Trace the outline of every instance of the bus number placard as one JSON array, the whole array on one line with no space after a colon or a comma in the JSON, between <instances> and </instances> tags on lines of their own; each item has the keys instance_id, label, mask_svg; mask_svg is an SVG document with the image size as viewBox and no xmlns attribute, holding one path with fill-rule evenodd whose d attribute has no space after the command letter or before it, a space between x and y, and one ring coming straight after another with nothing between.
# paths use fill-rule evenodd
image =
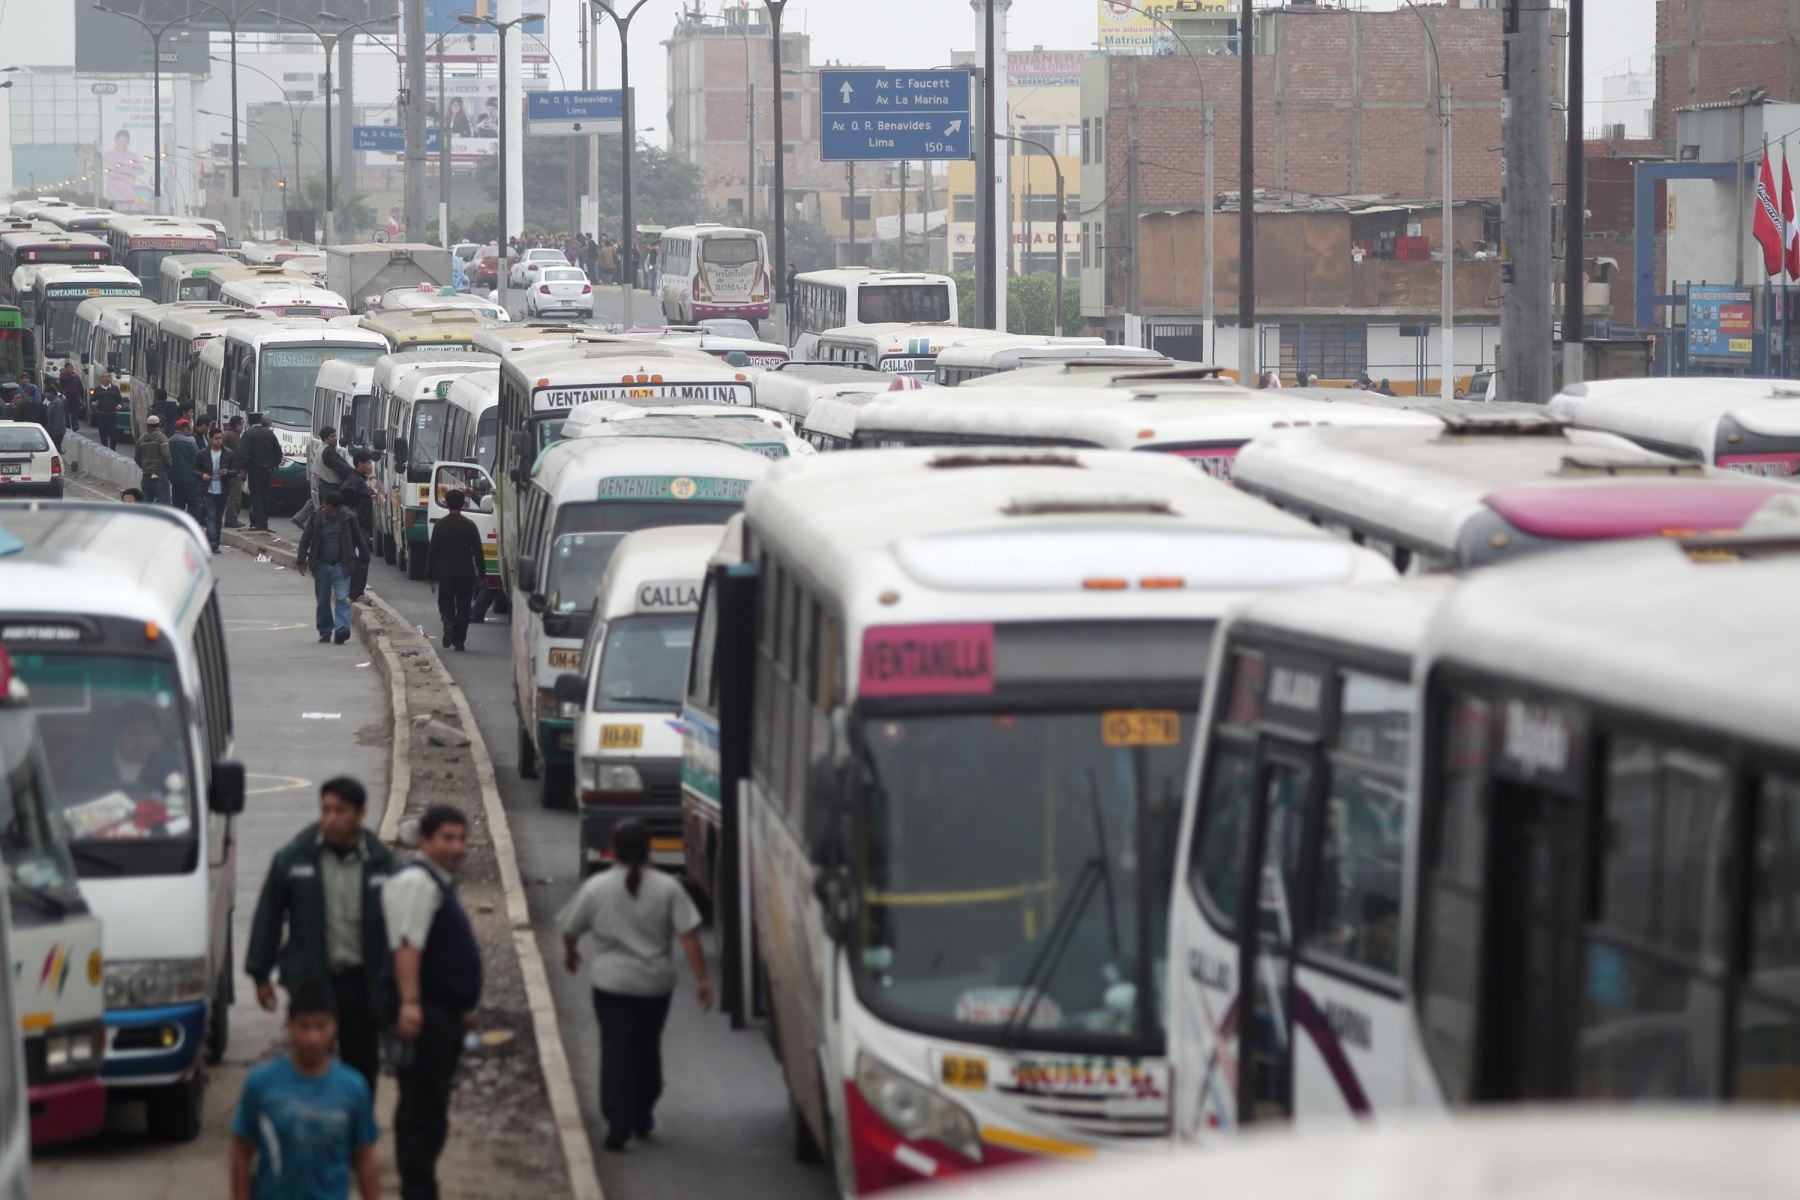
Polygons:
<instances>
[{"instance_id":1,"label":"bus number placard","mask_svg":"<svg viewBox=\"0 0 1800 1200\"><path fill-rule=\"evenodd\" d=\"M1180 744L1180 716L1176 710L1110 710L1102 713L1101 728L1103 743L1110 747L1159 747L1174 746Z\"/></svg>"},{"instance_id":2,"label":"bus number placard","mask_svg":"<svg viewBox=\"0 0 1800 1200\"><path fill-rule=\"evenodd\" d=\"M988 1082L987 1060L982 1058L952 1055L945 1055L941 1064L941 1079L945 1086L960 1089L985 1089Z\"/></svg>"},{"instance_id":3,"label":"bus number placard","mask_svg":"<svg viewBox=\"0 0 1800 1200\"><path fill-rule=\"evenodd\" d=\"M634 750L641 749L643 742L643 726L639 724L604 724L600 731L600 749L605 750Z\"/></svg>"}]
</instances>

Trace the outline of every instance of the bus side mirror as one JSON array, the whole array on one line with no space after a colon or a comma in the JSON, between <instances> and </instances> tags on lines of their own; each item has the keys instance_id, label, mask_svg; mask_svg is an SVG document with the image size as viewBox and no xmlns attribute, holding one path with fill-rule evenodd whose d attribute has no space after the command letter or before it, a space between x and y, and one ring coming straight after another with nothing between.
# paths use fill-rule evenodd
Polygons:
<instances>
[{"instance_id":1,"label":"bus side mirror","mask_svg":"<svg viewBox=\"0 0 1800 1200\"><path fill-rule=\"evenodd\" d=\"M529 593L536 591L537 569L537 564L535 556L529 555L521 555L518 561L518 572L521 589Z\"/></svg>"},{"instance_id":2,"label":"bus side mirror","mask_svg":"<svg viewBox=\"0 0 1800 1200\"><path fill-rule=\"evenodd\" d=\"M560 704L584 705L586 701L586 676L566 671L556 677L553 687L555 697Z\"/></svg>"},{"instance_id":3,"label":"bus side mirror","mask_svg":"<svg viewBox=\"0 0 1800 1200\"><path fill-rule=\"evenodd\" d=\"M237 816L244 811L246 795L246 769L240 762L215 762L212 767L209 783L208 806L211 812L224 816Z\"/></svg>"}]
</instances>

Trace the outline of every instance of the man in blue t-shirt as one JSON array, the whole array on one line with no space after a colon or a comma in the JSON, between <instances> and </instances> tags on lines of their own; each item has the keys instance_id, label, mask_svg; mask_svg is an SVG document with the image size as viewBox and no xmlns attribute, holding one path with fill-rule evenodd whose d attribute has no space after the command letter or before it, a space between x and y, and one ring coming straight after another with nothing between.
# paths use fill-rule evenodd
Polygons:
<instances>
[{"instance_id":1,"label":"man in blue t-shirt","mask_svg":"<svg viewBox=\"0 0 1800 1200\"><path fill-rule=\"evenodd\" d=\"M264 1063L248 1074L234 1119L231 1180L232 1200L337 1200L349 1197L352 1168L362 1200L379 1200L379 1175L375 1144L378 1135L368 1085L360 1074L338 1061L331 1052L337 1029L328 994L309 986L290 995L287 1029L291 1044L290 1056Z\"/></svg>"}]
</instances>

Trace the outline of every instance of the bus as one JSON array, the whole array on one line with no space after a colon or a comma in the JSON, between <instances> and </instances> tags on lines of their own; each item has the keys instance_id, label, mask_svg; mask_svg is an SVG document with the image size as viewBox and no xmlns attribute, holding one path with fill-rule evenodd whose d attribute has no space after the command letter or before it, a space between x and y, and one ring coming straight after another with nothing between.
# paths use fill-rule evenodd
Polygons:
<instances>
[{"instance_id":1,"label":"bus","mask_svg":"<svg viewBox=\"0 0 1800 1200\"><path fill-rule=\"evenodd\" d=\"M733 364L762 368L780 365L789 361L791 356L786 347L776 343L712 333L702 328L672 327L652 333L634 333L627 335L636 340L649 341L658 344L696 349Z\"/></svg>"},{"instance_id":2,"label":"bus","mask_svg":"<svg viewBox=\"0 0 1800 1200\"><path fill-rule=\"evenodd\" d=\"M154 215L119 215L108 223L106 235L111 254L110 261L127 269L138 278L145 293L154 294L160 287L160 269L162 260L172 254L216 252L220 246L218 236L212 228L182 218Z\"/></svg>"},{"instance_id":3,"label":"bus","mask_svg":"<svg viewBox=\"0 0 1800 1200\"><path fill-rule=\"evenodd\" d=\"M23 1038L0 1036L0 1200L30 1200L29 1162L30 1158L29 1106ZM14 982L10 972L0 974L0 1031L17 1028L18 1012L13 996ZM0 962L10 963L13 957L10 906L6 896L0 896ZM0 874L10 886L10 878L4 865L0 863Z\"/></svg>"},{"instance_id":4,"label":"bus","mask_svg":"<svg viewBox=\"0 0 1800 1200\"><path fill-rule=\"evenodd\" d=\"M910 323L959 323L959 310L956 283L946 275L885 271L863 266L806 272L796 275L790 300L795 314L787 337L798 358L816 359L818 336L828 331L863 324Z\"/></svg>"},{"instance_id":5,"label":"bus","mask_svg":"<svg viewBox=\"0 0 1800 1200\"><path fill-rule=\"evenodd\" d=\"M213 271L241 266L237 260L228 255L219 253L171 254L164 259L159 269L159 301L165 303L205 301L211 299L208 293L207 280Z\"/></svg>"},{"instance_id":6,"label":"bus","mask_svg":"<svg viewBox=\"0 0 1800 1200\"><path fill-rule=\"evenodd\" d=\"M110 372L123 397L129 402L132 392L130 371L133 364L131 343L135 312L154 305L147 297L95 297L77 305L71 342L76 366L90 397L98 387L101 376ZM115 416L119 431L127 434L131 428L129 408Z\"/></svg>"},{"instance_id":7,"label":"bus","mask_svg":"<svg viewBox=\"0 0 1800 1200\"><path fill-rule=\"evenodd\" d=\"M507 323L511 319L504 308L479 296L455 291L451 286L439 287L426 283L411 287L395 287L380 293L365 312L400 311L423 309L466 309L472 311L482 320L488 322Z\"/></svg>"},{"instance_id":8,"label":"bus","mask_svg":"<svg viewBox=\"0 0 1800 1200\"><path fill-rule=\"evenodd\" d=\"M1790 682L1800 667L1800 641L1791 636L1793 594L1800 581L1791 523L1765 533L1653 541L1535 559L1471 576L1431 622L1417 675L1422 733L1412 772L1419 857L1409 891L1416 896L1415 943L1409 967L1423 1077L1439 1101L1455 1107L1492 1101L1794 1104L1797 1093L1795 962L1800 961L1800 852L1800 706Z\"/></svg>"},{"instance_id":9,"label":"bus","mask_svg":"<svg viewBox=\"0 0 1800 1200\"><path fill-rule=\"evenodd\" d=\"M528 479L524 500L523 547L512 570L512 642L520 776L540 781L540 799L546 807L565 807L574 799L574 724L580 702L557 698L556 677L583 669L583 647L592 623L597 588L620 541L631 532L668 525L719 525L740 508L751 483L768 473L769 459L718 443L673 439L589 438L555 444L538 459Z\"/></svg>"},{"instance_id":10,"label":"bus","mask_svg":"<svg viewBox=\"0 0 1800 1200\"><path fill-rule=\"evenodd\" d=\"M32 288L32 308L35 341L40 361L40 371L53 377L73 352L76 309L85 301L97 297L141 297L142 287L135 275L121 267L105 265L56 264L39 267Z\"/></svg>"},{"instance_id":11,"label":"bus","mask_svg":"<svg viewBox=\"0 0 1800 1200\"><path fill-rule=\"evenodd\" d=\"M1426 427L1344 427L1337 425L1275 431L1246 445L1236 460L1237 485L1282 509L1380 552L1403 573L1463 570L1570 544L1697 531L1736 530L1771 497L1791 493L1785 485L1674 460L1608 435L1569 429L1542 415L1427 422Z\"/></svg>"},{"instance_id":12,"label":"bus","mask_svg":"<svg viewBox=\"0 0 1800 1200\"><path fill-rule=\"evenodd\" d=\"M0 854L13 906L11 946L2 963L10 972L18 1023L0 1025L9 1046L20 1045L15 1029L24 1037L32 1144L43 1145L86 1138L100 1131L105 1119L105 1091L100 1077L106 1049L101 925L81 895L67 828L55 794L27 687L16 675L6 650L0 646L0 810L5 817Z\"/></svg>"},{"instance_id":13,"label":"bus","mask_svg":"<svg viewBox=\"0 0 1800 1200\"><path fill-rule=\"evenodd\" d=\"M727 932L745 907L803 1157L831 1159L846 1197L999 1165L1168 1148L1172 1097L1162 1016L1168 907L1180 800L1214 626L1232 604L1265 589L1393 578L1388 565L1168 459L1062 449L1032 452L922 449L778 464L746 500L741 570L713 573L701 609L701 655L710 605L752 613L754 634L714 642L712 671L754 697L748 730L720 725L717 742L749 745L748 779L720 779L742 826L721 825L718 857L753 864L716 921ZM726 988L743 1002L742 954Z\"/></svg>"},{"instance_id":14,"label":"bus","mask_svg":"<svg viewBox=\"0 0 1800 1200\"><path fill-rule=\"evenodd\" d=\"M90 955L51 966L74 984L104 984L104 1080L110 1101L143 1099L152 1137L191 1142L200 1132L206 1068L226 1052L233 987L231 932L236 893L236 820L245 805L245 771L233 758L233 722L225 634L208 547L193 519L164 506L65 501L0 505L0 518L13 551L0 558L0 642L31 695L60 818L70 837L81 896L100 919L103 962Z\"/></svg>"},{"instance_id":15,"label":"bus","mask_svg":"<svg viewBox=\"0 0 1800 1200\"><path fill-rule=\"evenodd\" d=\"M815 400L810 406L799 434L818 451L828 452L853 448L857 424L863 409L881 398L883 393L848 392Z\"/></svg>"},{"instance_id":16,"label":"bus","mask_svg":"<svg viewBox=\"0 0 1800 1200\"><path fill-rule=\"evenodd\" d=\"M111 220L115 219L120 215L108 209L76 206L58 206L44 213L44 218L48 223L65 232L103 233Z\"/></svg>"},{"instance_id":17,"label":"bus","mask_svg":"<svg viewBox=\"0 0 1800 1200\"><path fill-rule=\"evenodd\" d=\"M1223 395L1243 390L1237 382L1215 366L1160 359L1118 358L1106 355L1046 364L1025 364L1005 373L986 374L963 380L957 385L972 388L1059 387L1082 388L1105 387L1109 388L1180 384L1187 387L1219 389Z\"/></svg>"},{"instance_id":18,"label":"bus","mask_svg":"<svg viewBox=\"0 0 1800 1200\"><path fill-rule=\"evenodd\" d=\"M1800 383L1784 379L1712 378L1621 379L1572 385L1551 399L1550 411L1578 427L1612 433L1672 457L1699 462L1744 473L1775 477L1800 475Z\"/></svg>"},{"instance_id":19,"label":"bus","mask_svg":"<svg viewBox=\"0 0 1800 1200\"><path fill-rule=\"evenodd\" d=\"M427 509L434 465L442 458L449 407L447 397L452 382L463 375L496 372L497 362L486 355L469 355L452 346L377 357L372 375L373 445L376 452L375 493L376 548L384 560L399 567L410 579L424 580L427 565L425 550L430 534Z\"/></svg>"},{"instance_id":20,"label":"bus","mask_svg":"<svg viewBox=\"0 0 1800 1200\"><path fill-rule=\"evenodd\" d=\"M481 314L465 307L437 307L417 310L381 310L366 312L360 317L360 328L377 333L385 339L393 353L421 350L437 352L458 350L480 354L484 352L474 344L475 336L485 324Z\"/></svg>"},{"instance_id":21,"label":"bus","mask_svg":"<svg viewBox=\"0 0 1800 1200\"><path fill-rule=\"evenodd\" d=\"M553 319L486 323L475 333L472 343L474 349L500 357L557 344L590 343L615 344L627 341L625 335L607 333L596 326Z\"/></svg>"},{"instance_id":22,"label":"bus","mask_svg":"<svg viewBox=\"0 0 1800 1200\"><path fill-rule=\"evenodd\" d=\"M588 436L607 436L610 424L654 418L726 419L749 427L762 426L769 429L766 436L790 439L795 433L790 419L784 414L765 408L708 401L666 401L653 399L617 399L587 402L576 406L565 419L559 436L564 439Z\"/></svg>"},{"instance_id":23,"label":"bus","mask_svg":"<svg viewBox=\"0 0 1800 1200\"><path fill-rule=\"evenodd\" d=\"M218 303L276 316L297 317L332 317L348 315L348 306L340 295L310 282L282 279L256 279L227 281L220 289Z\"/></svg>"},{"instance_id":24,"label":"bus","mask_svg":"<svg viewBox=\"0 0 1800 1200\"><path fill-rule=\"evenodd\" d=\"M1203 737L1185 788L1170 915L1169 1048L1176 1082L1175 1121L1178 1139L1212 1145L1249 1123L1391 1117L1414 1102L1416 1081L1408 1073L1409 1014L1402 971L1410 910L1403 886L1410 854L1406 776L1415 735L1413 673L1431 617L1456 581L1442 574L1388 583L1275 592L1250 600L1219 626L1202 711Z\"/></svg>"},{"instance_id":25,"label":"bus","mask_svg":"<svg viewBox=\"0 0 1800 1200\"><path fill-rule=\"evenodd\" d=\"M16 393L21 372L31 368L35 361L35 352L29 345L31 335L17 306L0 304L0 400L10 401Z\"/></svg>"},{"instance_id":26,"label":"bus","mask_svg":"<svg viewBox=\"0 0 1800 1200\"><path fill-rule=\"evenodd\" d=\"M499 450L498 422L499 418L499 375L497 370L460 375L452 384L446 397L449 403L444 450L447 458L476 464L491 476L496 475ZM491 576L498 581L497 561L489 567Z\"/></svg>"},{"instance_id":27,"label":"bus","mask_svg":"<svg viewBox=\"0 0 1800 1200\"><path fill-rule=\"evenodd\" d=\"M21 268L55 263L100 265L110 262L110 251L106 242L92 235L36 231L32 232L10 232L0 236L0 280L6 281L13 294L5 298L11 303L20 303L17 273Z\"/></svg>"},{"instance_id":28,"label":"bus","mask_svg":"<svg viewBox=\"0 0 1800 1200\"><path fill-rule=\"evenodd\" d=\"M862 364L793 361L757 373L753 379L753 397L756 404L785 414L797 429L803 427L812 406L822 400L853 395L867 395L886 391L898 377Z\"/></svg>"},{"instance_id":29,"label":"bus","mask_svg":"<svg viewBox=\"0 0 1800 1200\"><path fill-rule=\"evenodd\" d=\"M1437 432L1439 421L1399 410L1289 398L1279 392L1244 389L1229 381L1175 379L1166 382L1155 379L1120 387L1028 387L976 390L977 385L963 384L956 397L909 394L875 397L859 411L852 445L859 448L917 445L983 445L1072 446L1165 453L1180 456L1216 479L1233 480L1235 461L1248 443L1271 432L1303 424L1402 426Z\"/></svg>"},{"instance_id":30,"label":"bus","mask_svg":"<svg viewBox=\"0 0 1800 1200\"><path fill-rule=\"evenodd\" d=\"M244 241L239 248L246 264L264 266L278 265L288 259L298 255L318 253L320 248L315 244L284 238L266 241Z\"/></svg>"},{"instance_id":31,"label":"bus","mask_svg":"<svg viewBox=\"0 0 1800 1200\"><path fill-rule=\"evenodd\" d=\"M678 872L686 867L682 839L683 695L695 630L695 615L707 565L720 540L723 523L645 529L623 537L601 577L593 613L580 654L581 671L559 674L553 684L559 700L575 702L576 791L581 813L579 872L583 878L610 863L612 830L627 818L641 821L651 833L651 864Z\"/></svg>"},{"instance_id":32,"label":"bus","mask_svg":"<svg viewBox=\"0 0 1800 1200\"><path fill-rule=\"evenodd\" d=\"M933 379L937 354L966 340L995 336L989 331L964 329L954 324L889 323L885 324L864 324L825 332L817 338L809 355L819 361L850 364L863 364L884 372L928 380Z\"/></svg>"},{"instance_id":33,"label":"bus","mask_svg":"<svg viewBox=\"0 0 1800 1200\"><path fill-rule=\"evenodd\" d=\"M769 316L774 283L764 234L756 229L728 227L713 222L667 228L660 235L658 250L658 299L665 319L673 324L689 324L705 319L738 317L754 323Z\"/></svg>"},{"instance_id":34,"label":"bus","mask_svg":"<svg viewBox=\"0 0 1800 1200\"><path fill-rule=\"evenodd\" d=\"M224 288L233 283L253 281L279 281L306 287L315 286L312 278L304 272L277 265L234 264L210 267L204 277L205 301L221 302Z\"/></svg>"},{"instance_id":35,"label":"bus","mask_svg":"<svg viewBox=\"0 0 1800 1200\"><path fill-rule=\"evenodd\" d=\"M1059 338L1028 335L995 334L946 347L937 355L932 379L941 386L958 386L974 379L1052 364L1070 363L1131 369L1169 369L1179 364L1154 350L1122 345L1111 345L1098 338L1076 337Z\"/></svg>"},{"instance_id":36,"label":"bus","mask_svg":"<svg viewBox=\"0 0 1800 1200\"><path fill-rule=\"evenodd\" d=\"M615 402L581 406L565 425L564 436L570 439L584 437L679 438L731 445L773 460L814 455L818 451L787 428L785 420L777 417L772 421L759 419L743 408L723 405L699 405L653 412L618 413L578 422L578 418L586 416L586 410L607 406Z\"/></svg>"},{"instance_id":37,"label":"bus","mask_svg":"<svg viewBox=\"0 0 1800 1200\"><path fill-rule=\"evenodd\" d=\"M230 328L246 326L263 319L261 314L219 303L187 301L139 311L134 317L133 354L151 374L145 377L142 418L160 386L176 404L193 401L199 411L197 372L206 344ZM136 348L141 345L147 347L141 359Z\"/></svg>"},{"instance_id":38,"label":"bus","mask_svg":"<svg viewBox=\"0 0 1800 1200\"><path fill-rule=\"evenodd\" d=\"M373 396L374 364L333 358L322 364L316 377L311 436L315 444L321 439L323 430L328 427L336 431L347 461L351 452L360 449L373 450L376 421L376 407Z\"/></svg>"}]
</instances>

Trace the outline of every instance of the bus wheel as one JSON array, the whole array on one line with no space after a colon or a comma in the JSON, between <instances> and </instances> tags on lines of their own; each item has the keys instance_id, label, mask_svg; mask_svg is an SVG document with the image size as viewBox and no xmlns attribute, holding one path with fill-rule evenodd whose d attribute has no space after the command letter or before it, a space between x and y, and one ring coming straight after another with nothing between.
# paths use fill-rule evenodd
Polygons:
<instances>
[{"instance_id":1,"label":"bus wheel","mask_svg":"<svg viewBox=\"0 0 1800 1200\"><path fill-rule=\"evenodd\" d=\"M409 579L417 581L425 579L427 570L426 556L415 547L408 547L406 553L406 572Z\"/></svg>"},{"instance_id":2,"label":"bus wheel","mask_svg":"<svg viewBox=\"0 0 1800 1200\"><path fill-rule=\"evenodd\" d=\"M151 1092L146 1100L147 1129L153 1138L166 1142L190 1142L196 1139L201 1131L204 1094L204 1070L197 1067L195 1074L187 1080Z\"/></svg>"},{"instance_id":3,"label":"bus wheel","mask_svg":"<svg viewBox=\"0 0 1800 1200\"><path fill-rule=\"evenodd\" d=\"M381 551L383 559L388 565L394 565L396 558L395 547L392 537L385 533L378 534L381 544Z\"/></svg>"},{"instance_id":4,"label":"bus wheel","mask_svg":"<svg viewBox=\"0 0 1800 1200\"><path fill-rule=\"evenodd\" d=\"M569 809L574 807L574 764L560 764L544 763L540 765L541 775L541 804L545 809Z\"/></svg>"},{"instance_id":5,"label":"bus wheel","mask_svg":"<svg viewBox=\"0 0 1800 1200\"><path fill-rule=\"evenodd\" d=\"M518 770L521 778L529 780L538 778L539 769L534 746L525 727L521 724L517 728L518 750Z\"/></svg>"}]
</instances>

